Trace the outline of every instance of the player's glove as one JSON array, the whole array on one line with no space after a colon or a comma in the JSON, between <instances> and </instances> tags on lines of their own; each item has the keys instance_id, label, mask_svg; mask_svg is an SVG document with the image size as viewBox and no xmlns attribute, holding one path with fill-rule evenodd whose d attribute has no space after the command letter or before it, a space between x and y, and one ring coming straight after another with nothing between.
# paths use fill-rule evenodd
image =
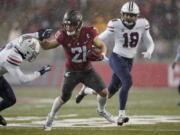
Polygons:
<instances>
[{"instance_id":1,"label":"player's glove","mask_svg":"<svg viewBox=\"0 0 180 135\"><path fill-rule=\"evenodd\" d=\"M144 52L142 52L142 53L144 57L144 58L149 59L151 59L151 55L153 55L148 51Z\"/></svg>"},{"instance_id":2,"label":"player's glove","mask_svg":"<svg viewBox=\"0 0 180 135\"><path fill-rule=\"evenodd\" d=\"M38 32L39 39L41 42L44 38L45 39L49 38L53 30L49 28L45 29L40 29Z\"/></svg>"},{"instance_id":3,"label":"player's glove","mask_svg":"<svg viewBox=\"0 0 180 135\"><path fill-rule=\"evenodd\" d=\"M50 65L46 65L42 67L39 71L42 76L43 74L50 71L51 70L51 66Z\"/></svg>"},{"instance_id":4,"label":"player's glove","mask_svg":"<svg viewBox=\"0 0 180 135\"><path fill-rule=\"evenodd\" d=\"M107 63L109 62L109 58L105 55L103 55L103 60L101 60Z\"/></svg>"}]
</instances>

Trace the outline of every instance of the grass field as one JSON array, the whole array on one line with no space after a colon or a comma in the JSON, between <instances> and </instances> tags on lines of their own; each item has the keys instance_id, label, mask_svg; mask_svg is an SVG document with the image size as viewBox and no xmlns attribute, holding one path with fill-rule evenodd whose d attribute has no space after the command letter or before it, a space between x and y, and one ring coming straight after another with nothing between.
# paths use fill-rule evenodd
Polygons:
<instances>
[{"instance_id":1,"label":"grass field","mask_svg":"<svg viewBox=\"0 0 180 135\"><path fill-rule=\"evenodd\" d=\"M8 125L7 127L0 127L0 135L180 135L180 108L176 105L180 100L180 98L176 90L177 89L159 88L132 88L129 95L126 114L130 117L130 122L124 126L119 127L114 124L109 123L101 117L96 113L96 97L92 95L87 97L79 104L75 104L75 96L78 91L76 89L70 101L60 110L56 119L54 122L54 127L52 131L48 132L42 130L43 124L50 109L54 98L60 93L58 89L53 89L49 88L44 89L40 88L15 88L15 92L17 97L17 104L10 108L1 112L0 114L2 115L7 119ZM114 116L118 116L118 94L108 101L106 109L111 112Z\"/></svg>"}]
</instances>

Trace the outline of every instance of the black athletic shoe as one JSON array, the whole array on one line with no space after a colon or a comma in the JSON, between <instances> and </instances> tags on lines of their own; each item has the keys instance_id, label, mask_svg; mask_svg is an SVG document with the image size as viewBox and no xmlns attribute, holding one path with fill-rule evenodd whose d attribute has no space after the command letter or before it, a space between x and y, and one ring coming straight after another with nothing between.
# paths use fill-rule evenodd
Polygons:
<instances>
[{"instance_id":1,"label":"black athletic shoe","mask_svg":"<svg viewBox=\"0 0 180 135\"><path fill-rule=\"evenodd\" d=\"M84 93L85 87L78 93L78 95L76 97L76 102L77 104L81 102L81 101L84 97L84 96L88 95Z\"/></svg>"},{"instance_id":2,"label":"black athletic shoe","mask_svg":"<svg viewBox=\"0 0 180 135\"><path fill-rule=\"evenodd\" d=\"M0 125L6 126L7 124L6 120L0 115Z\"/></svg>"},{"instance_id":3,"label":"black athletic shoe","mask_svg":"<svg viewBox=\"0 0 180 135\"><path fill-rule=\"evenodd\" d=\"M118 126L122 126L124 124L122 123L126 123L130 120L129 119L128 117L118 117L117 124Z\"/></svg>"}]
</instances>

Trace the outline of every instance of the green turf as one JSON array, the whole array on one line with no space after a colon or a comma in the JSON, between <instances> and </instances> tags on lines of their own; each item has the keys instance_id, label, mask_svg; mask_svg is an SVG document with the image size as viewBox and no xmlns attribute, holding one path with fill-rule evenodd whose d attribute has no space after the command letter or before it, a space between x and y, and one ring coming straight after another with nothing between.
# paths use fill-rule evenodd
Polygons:
<instances>
[{"instance_id":1,"label":"green turf","mask_svg":"<svg viewBox=\"0 0 180 135\"><path fill-rule=\"evenodd\" d=\"M163 123L144 125L129 125L121 127L102 127L94 128L68 127L64 127L54 128L51 132L47 132L43 131L40 127L35 128L23 127L0 127L0 135L57 135L118 135L180 135L180 122L176 123ZM137 115L152 115L175 116L180 116L180 108L176 105L180 100L180 98L176 90L177 89L161 88L132 88L129 94L126 113L130 116ZM52 103L53 99L60 94L59 89L43 88L17 88L13 91L15 91L17 98L17 103L12 107L8 109L1 112L0 114L6 117L27 116L34 116L45 117L50 110ZM74 113L78 114L78 118L82 118L99 117L96 113L96 97L92 95L85 98L78 106L75 102L75 96L78 91L76 89L70 101L62 108L58 114L59 116ZM112 98L108 100L107 107L106 107L113 115L118 116L118 94ZM9 120L8 123L16 122L17 121ZM65 118L57 118L60 120Z\"/></svg>"}]
</instances>

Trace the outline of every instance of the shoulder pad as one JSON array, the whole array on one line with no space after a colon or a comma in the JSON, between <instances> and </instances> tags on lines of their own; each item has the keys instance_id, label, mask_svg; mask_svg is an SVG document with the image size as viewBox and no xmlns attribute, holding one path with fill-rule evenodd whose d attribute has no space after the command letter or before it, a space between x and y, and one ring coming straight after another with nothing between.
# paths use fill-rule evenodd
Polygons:
<instances>
[{"instance_id":1,"label":"shoulder pad","mask_svg":"<svg viewBox=\"0 0 180 135\"><path fill-rule=\"evenodd\" d=\"M13 65L18 66L23 62L21 61L23 61L21 56L15 53L13 53L7 56L7 62Z\"/></svg>"},{"instance_id":2,"label":"shoulder pad","mask_svg":"<svg viewBox=\"0 0 180 135\"><path fill-rule=\"evenodd\" d=\"M141 25L146 29L144 30L148 30L150 27L149 21L145 18L140 18L139 20Z\"/></svg>"},{"instance_id":3,"label":"shoulder pad","mask_svg":"<svg viewBox=\"0 0 180 135\"><path fill-rule=\"evenodd\" d=\"M114 32L114 30L116 25L119 20L120 19L113 19L109 21L107 25L107 29L112 32Z\"/></svg>"},{"instance_id":4,"label":"shoulder pad","mask_svg":"<svg viewBox=\"0 0 180 135\"><path fill-rule=\"evenodd\" d=\"M114 18L116 19L112 19L111 21L118 21L118 18Z\"/></svg>"}]
</instances>

